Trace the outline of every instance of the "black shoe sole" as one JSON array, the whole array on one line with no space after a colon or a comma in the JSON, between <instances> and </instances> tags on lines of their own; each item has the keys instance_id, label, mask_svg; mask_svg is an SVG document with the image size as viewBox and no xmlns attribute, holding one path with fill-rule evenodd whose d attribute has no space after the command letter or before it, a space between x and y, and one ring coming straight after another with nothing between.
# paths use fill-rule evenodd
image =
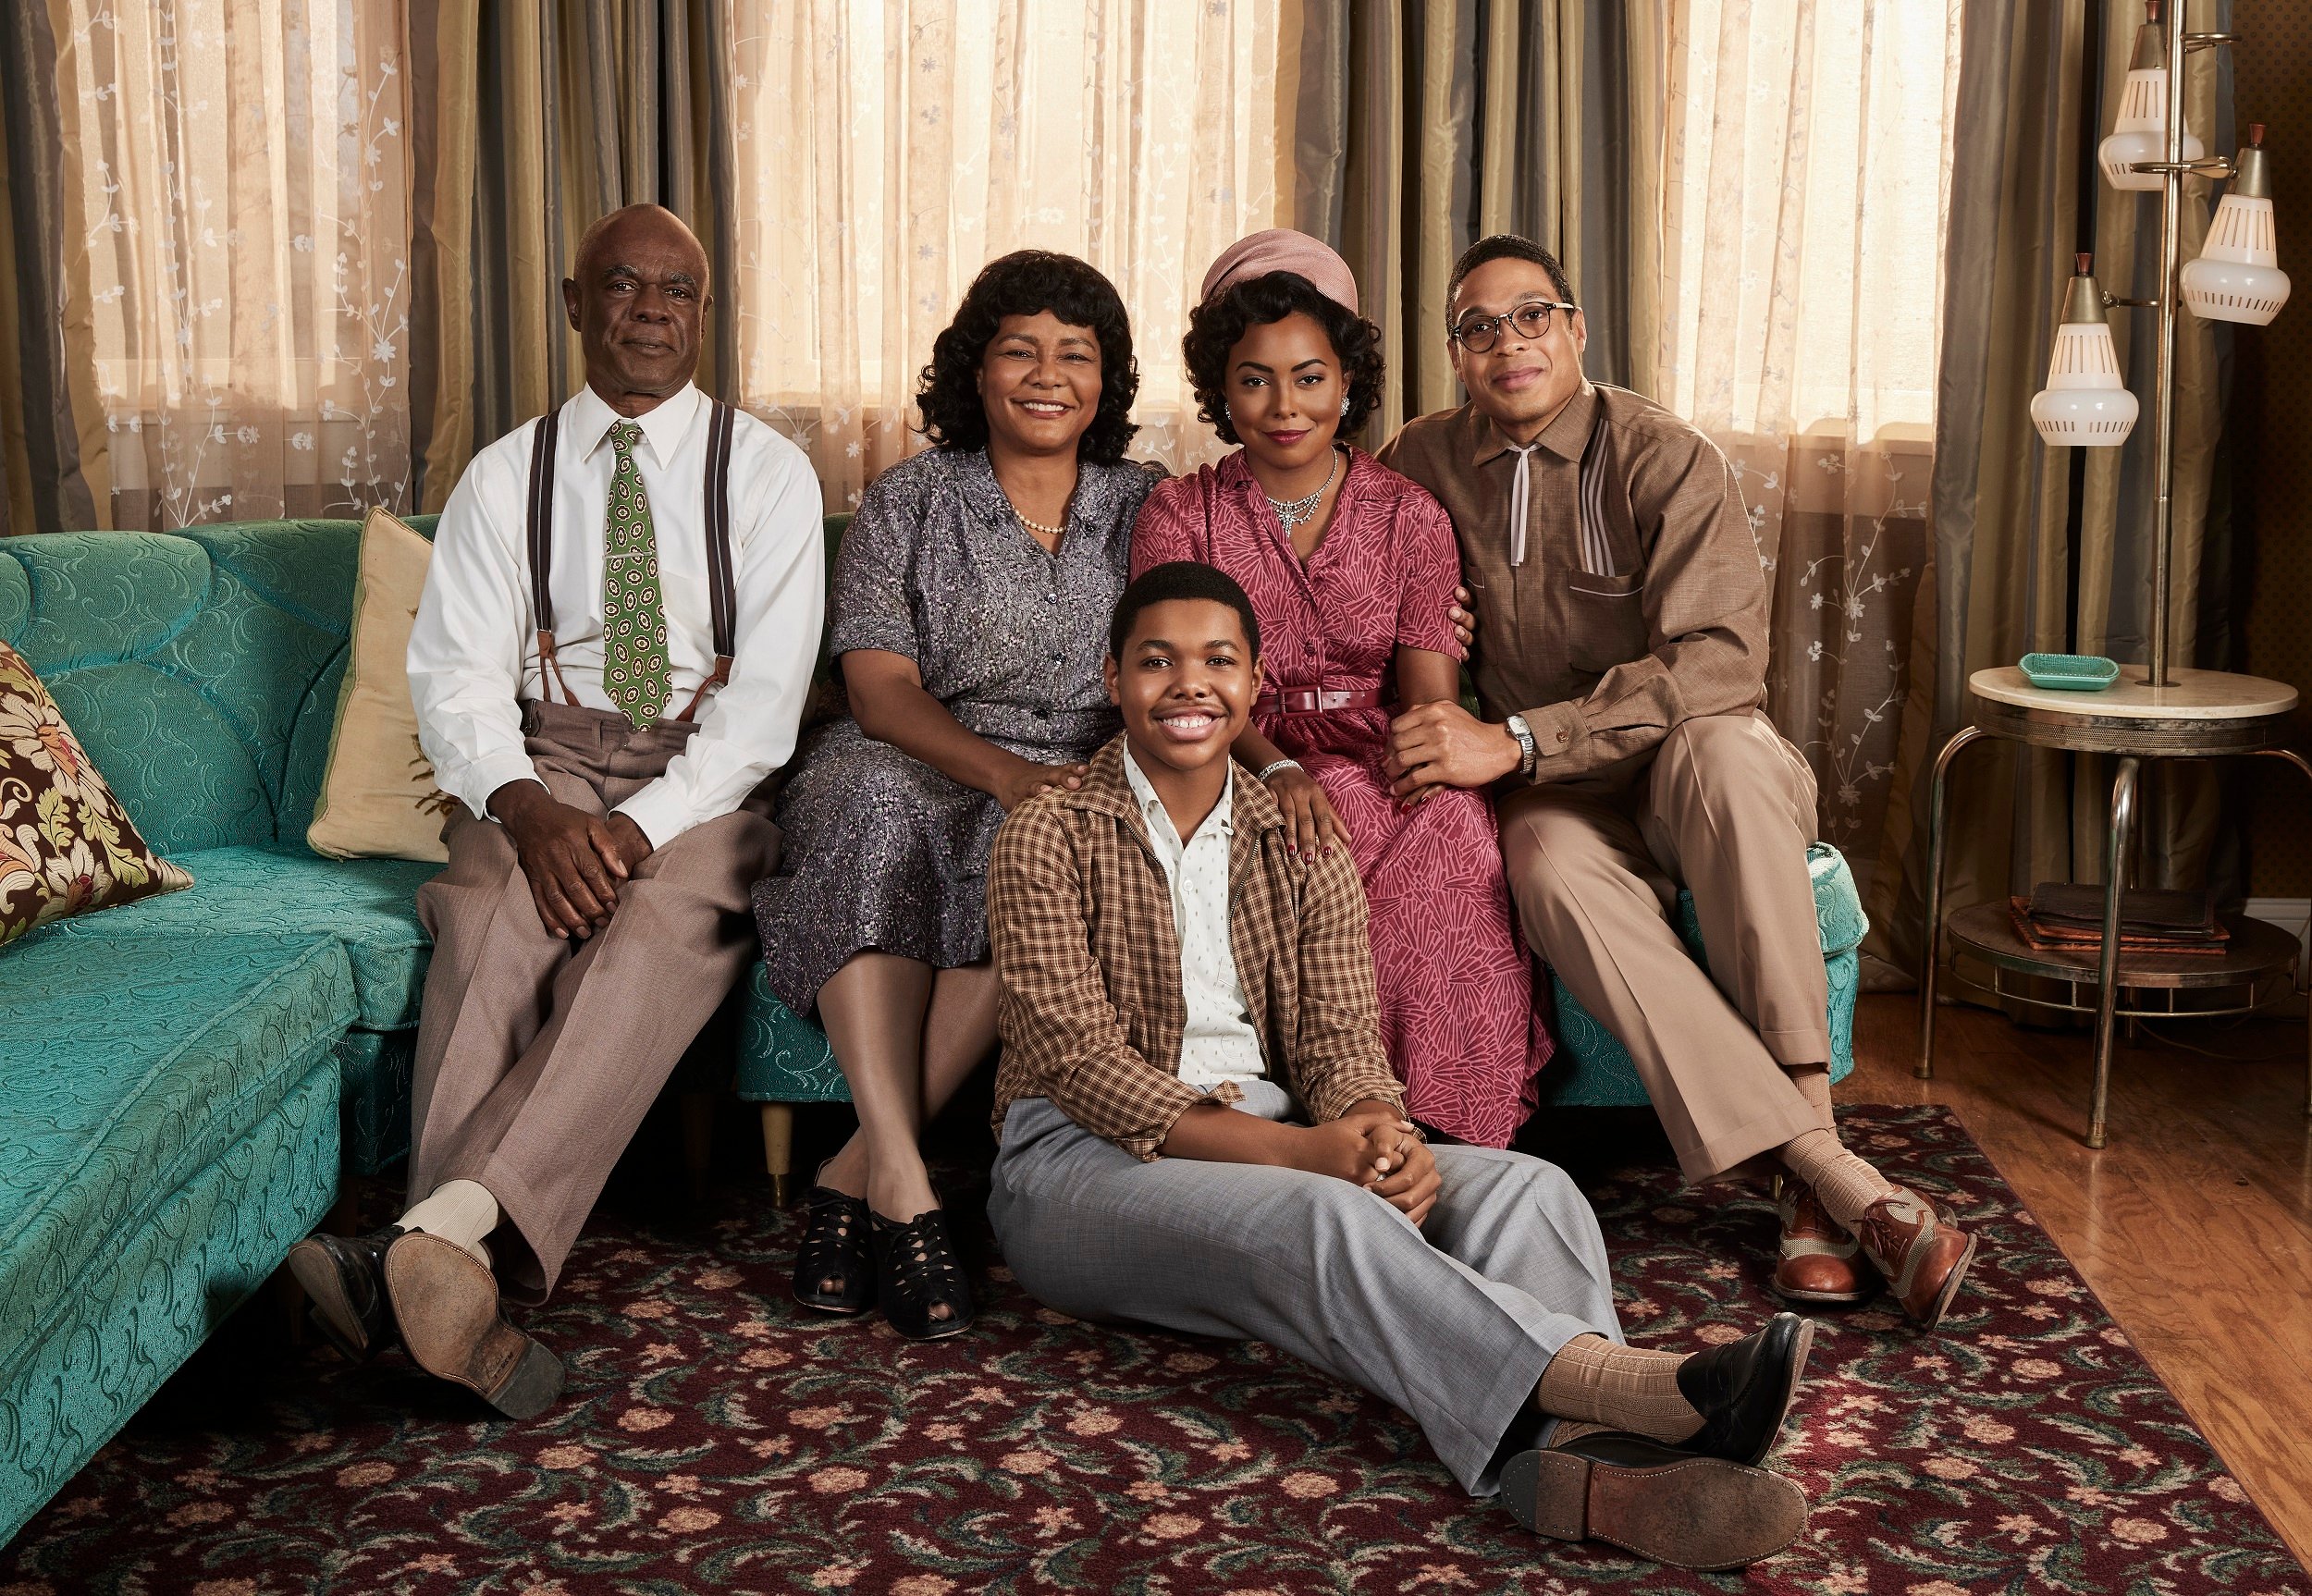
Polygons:
<instances>
[{"instance_id":1,"label":"black shoe sole","mask_svg":"<svg viewBox=\"0 0 2312 1596\"><path fill-rule=\"evenodd\" d=\"M1740 1568L1772 1555L1793 1543L1805 1529L1809 1511L1801 1489L1785 1478L1721 1459L1691 1457L1651 1467L1629 1467L1555 1450L1519 1453L1504 1467L1500 1486L1505 1504L1519 1524L1536 1534L1565 1541L1601 1540L1656 1563L1702 1572Z\"/></svg>"}]
</instances>

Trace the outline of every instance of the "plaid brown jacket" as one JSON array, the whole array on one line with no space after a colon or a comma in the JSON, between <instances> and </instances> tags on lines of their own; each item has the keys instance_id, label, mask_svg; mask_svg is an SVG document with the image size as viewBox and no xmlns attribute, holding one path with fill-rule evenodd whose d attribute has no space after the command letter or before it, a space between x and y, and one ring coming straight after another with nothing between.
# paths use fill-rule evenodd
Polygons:
<instances>
[{"instance_id":1,"label":"plaid brown jacket","mask_svg":"<svg viewBox=\"0 0 2312 1596\"><path fill-rule=\"evenodd\" d=\"M1081 789L1046 793L1015 808L998 833L988 870L987 902L994 961L1002 981L998 1017L1002 1044L993 1119L999 1137L1008 1106L1018 1098L1046 1097L1080 1126L1150 1160L1183 1111L1200 1102L1235 1103L1242 1095L1232 1083L1201 1093L1176 1075L1187 1011L1169 888L1125 777L1120 736L1095 754ZM1231 947L1266 1065L1297 1095L1313 1123L1327 1123L1367 1098L1403 1104L1380 1040L1364 894L1346 851L1303 857L1287 853L1285 823L1265 787L1245 771L1236 781L1230 874Z\"/></svg>"}]
</instances>

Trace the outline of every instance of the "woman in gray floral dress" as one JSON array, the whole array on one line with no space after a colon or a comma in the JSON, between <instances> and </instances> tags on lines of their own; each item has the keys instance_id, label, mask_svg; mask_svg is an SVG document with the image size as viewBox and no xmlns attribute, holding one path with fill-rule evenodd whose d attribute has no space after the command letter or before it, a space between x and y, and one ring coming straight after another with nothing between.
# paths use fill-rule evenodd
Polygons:
<instances>
[{"instance_id":1,"label":"woman in gray floral dress","mask_svg":"<svg viewBox=\"0 0 2312 1596\"><path fill-rule=\"evenodd\" d=\"M1051 785L1076 785L1084 761L1117 727L1100 679L1108 618L1125 581L1133 521L1157 477L1124 458L1138 381L1125 313L1112 284L1080 260L1024 251L986 266L937 341L917 396L934 448L887 470L867 486L842 542L831 589L830 635L852 711L810 742L781 799L781 872L757 885L754 899L771 988L798 1014L817 1010L852 1092L861 1128L817 1176L794 1281L797 1300L832 1313L857 1314L877 1299L903 1332L927 1338L965 1329L972 1309L916 1141L920 1131L994 1044L997 985L988 960L983 875L993 835L1008 809Z\"/></svg>"}]
</instances>

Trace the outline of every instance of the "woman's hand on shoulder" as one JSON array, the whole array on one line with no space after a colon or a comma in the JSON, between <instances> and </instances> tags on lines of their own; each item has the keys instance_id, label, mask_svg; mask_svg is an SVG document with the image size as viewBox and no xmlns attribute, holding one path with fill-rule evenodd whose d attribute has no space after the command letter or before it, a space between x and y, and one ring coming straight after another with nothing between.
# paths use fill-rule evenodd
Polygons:
<instances>
[{"instance_id":1,"label":"woman's hand on shoulder","mask_svg":"<svg viewBox=\"0 0 2312 1596\"><path fill-rule=\"evenodd\" d=\"M1321 786L1303 769L1296 766L1277 770L1264 782L1286 820L1289 844L1295 852L1311 855L1337 845L1346 853L1351 845L1348 833Z\"/></svg>"},{"instance_id":2,"label":"woman's hand on shoulder","mask_svg":"<svg viewBox=\"0 0 2312 1596\"><path fill-rule=\"evenodd\" d=\"M1088 767L1083 764L1044 765L1015 757L992 792L1007 814L1043 792L1057 790L1073 791L1080 788Z\"/></svg>"}]
</instances>

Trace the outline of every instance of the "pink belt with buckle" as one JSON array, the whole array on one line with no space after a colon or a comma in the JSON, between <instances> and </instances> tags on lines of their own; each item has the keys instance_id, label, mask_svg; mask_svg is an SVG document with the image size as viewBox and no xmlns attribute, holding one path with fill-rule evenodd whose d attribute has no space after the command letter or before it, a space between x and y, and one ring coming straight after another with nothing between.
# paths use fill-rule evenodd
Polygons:
<instances>
[{"instance_id":1,"label":"pink belt with buckle","mask_svg":"<svg viewBox=\"0 0 2312 1596\"><path fill-rule=\"evenodd\" d=\"M1253 706L1256 713L1282 713L1288 716L1308 716L1348 709L1370 709L1384 707L1384 696L1378 689L1335 690L1295 686L1261 694Z\"/></svg>"}]
</instances>

